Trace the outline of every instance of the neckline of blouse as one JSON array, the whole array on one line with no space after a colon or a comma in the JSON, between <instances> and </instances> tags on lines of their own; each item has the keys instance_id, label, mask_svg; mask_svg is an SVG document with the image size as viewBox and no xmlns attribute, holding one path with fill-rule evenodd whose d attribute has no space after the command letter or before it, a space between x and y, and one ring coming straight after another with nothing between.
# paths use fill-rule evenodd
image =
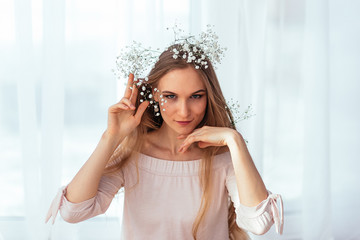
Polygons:
<instances>
[{"instance_id":1,"label":"neckline of blouse","mask_svg":"<svg viewBox=\"0 0 360 240\"><path fill-rule=\"evenodd\" d=\"M177 161L153 157L139 152L137 152L139 155L138 159L139 167L150 172L155 173L158 175L177 176L193 176L197 175L200 167L200 163L201 159L190 160L186 161ZM213 166L214 170L224 164L219 164L223 161L216 161L219 159L224 159L229 152L225 152L214 156Z\"/></svg>"},{"instance_id":2,"label":"neckline of blouse","mask_svg":"<svg viewBox=\"0 0 360 240\"><path fill-rule=\"evenodd\" d=\"M173 162L197 162L201 161L201 159L185 160L173 160L160 158L154 157L140 152L136 152L140 155L144 156L148 158L164 161ZM226 152L225 152L215 155L214 158L215 160L215 158L228 153L230 152L228 151Z\"/></svg>"}]
</instances>

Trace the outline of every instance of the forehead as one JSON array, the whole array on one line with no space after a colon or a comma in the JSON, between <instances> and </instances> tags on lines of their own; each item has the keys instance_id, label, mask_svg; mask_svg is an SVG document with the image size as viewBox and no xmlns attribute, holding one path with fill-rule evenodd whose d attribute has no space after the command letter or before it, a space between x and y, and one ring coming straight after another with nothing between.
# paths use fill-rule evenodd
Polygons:
<instances>
[{"instance_id":1,"label":"forehead","mask_svg":"<svg viewBox=\"0 0 360 240\"><path fill-rule=\"evenodd\" d=\"M169 91L180 94L182 93L186 94L187 93L191 93L196 91L202 89L206 90L205 85L199 74L196 69L190 66L184 69L176 69L172 70L163 76L159 81L158 88L162 91Z\"/></svg>"}]
</instances>

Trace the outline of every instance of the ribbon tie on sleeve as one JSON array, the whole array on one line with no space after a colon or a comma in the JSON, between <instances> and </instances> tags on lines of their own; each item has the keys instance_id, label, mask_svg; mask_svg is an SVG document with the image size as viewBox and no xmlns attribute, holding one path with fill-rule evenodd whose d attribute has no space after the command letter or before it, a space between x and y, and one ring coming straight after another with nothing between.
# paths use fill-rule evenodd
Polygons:
<instances>
[{"instance_id":1,"label":"ribbon tie on sleeve","mask_svg":"<svg viewBox=\"0 0 360 240\"><path fill-rule=\"evenodd\" d=\"M278 234L282 234L283 232L284 217L283 214L283 202L280 194L270 194L269 196L271 203L271 209L275 223L276 231ZM279 216L279 209L277 204L277 200L279 199L280 205L281 214Z\"/></svg>"},{"instance_id":2,"label":"ribbon tie on sleeve","mask_svg":"<svg viewBox=\"0 0 360 240\"><path fill-rule=\"evenodd\" d=\"M65 195L66 191L66 186L64 186L60 188L57 194L53 200L47 214L45 222L46 224L50 218L53 217L52 222L52 224L54 224L57 214L61 206L63 197Z\"/></svg>"}]
</instances>

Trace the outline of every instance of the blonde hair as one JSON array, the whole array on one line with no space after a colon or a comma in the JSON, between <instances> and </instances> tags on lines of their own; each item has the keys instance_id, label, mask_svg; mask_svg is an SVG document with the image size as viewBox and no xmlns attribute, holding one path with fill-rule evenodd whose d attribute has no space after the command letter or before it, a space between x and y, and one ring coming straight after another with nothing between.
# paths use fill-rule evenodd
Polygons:
<instances>
[{"instance_id":1,"label":"blonde hair","mask_svg":"<svg viewBox=\"0 0 360 240\"><path fill-rule=\"evenodd\" d=\"M207 89L207 105L205 114L203 119L196 128L205 126L228 127L236 129L233 124L233 117L230 110L226 106L226 102L223 96L216 74L210 61L208 59L208 68L197 70ZM144 139L147 133L160 128L163 122L162 116L155 116L153 108L149 106L142 116L141 122L133 132L128 136L124 140L113 153L105 170L105 174L110 174L117 171L125 166L132 155L141 151ZM211 188L212 184L212 162L213 158L219 151L221 147L208 147L203 150L202 159L200 163L200 168L199 175L202 192L201 204L194 222L192 229L193 239L198 240L196 235L200 225L209 209L212 196ZM154 88L158 86L159 80L166 74L172 70L177 69L183 69L193 65L180 58L176 59L172 58L173 54L168 50L162 53L154 67L150 72L147 83ZM231 240L246 240L250 239L246 232L237 226L236 219L235 209L231 201L228 210L228 218L229 236ZM136 160L137 178L137 184L139 181L139 172ZM140 103L140 98L138 94L136 104L137 108ZM178 45L174 45L168 48L172 49Z\"/></svg>"}]
</instances>

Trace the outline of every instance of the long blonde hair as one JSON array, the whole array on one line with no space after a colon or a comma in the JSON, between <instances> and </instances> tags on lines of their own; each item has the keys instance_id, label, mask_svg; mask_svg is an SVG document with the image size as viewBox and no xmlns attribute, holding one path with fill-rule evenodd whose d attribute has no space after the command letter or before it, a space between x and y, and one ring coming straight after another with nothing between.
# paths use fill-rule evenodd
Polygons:
<instances>
[{"instance_id":1,"label":"long blonde hair","mask_svg":"<svg viewBox=\"0 0 360 240\"><path fill-rule=\"evenodd\" d=\"M229 127L236 130L231 112L227 106L220 87L216 74L210 61L208 59L208 68L197 70L207 89L207 105L205 114L203 119L196 128L200 128L204 126ZM147 133L159 129L163 122L162 116L155 116L153 108L149 107L144 113L142 117L141 122L133 132L128 136L124 140L114 152L110 159L108 164L105 170L105 174L110 174L117 171L126 165L132 154L141 151L144 139ZM203 150L202 159L200 163L200 168L199 175L202 192L201 204L194 222L192 229L193 239L198 240L196 235L200 225L209 209L212 195L211 189L212 183L212 162L213 158L219 151L221 147L208 147ZM159 80L166 74L172 70L177 69L181 69L189 67L192 63L186 63L186 61L180 58L174 59L171 52L168 50L162 53L154 67L150 72L147 83L154 88L158 86ZM236 221L235 209L231 201L228 210L228 218L229 236L231 240L247 240L249 238L246 232L237 226ZM138 95L136 103L136 108L140 103L140 96ZM139 182L139 173L136 161L137 175L137 182ZM168 48L172 49L178 45L174 45Z\"/></svg>"}]
</instances>

